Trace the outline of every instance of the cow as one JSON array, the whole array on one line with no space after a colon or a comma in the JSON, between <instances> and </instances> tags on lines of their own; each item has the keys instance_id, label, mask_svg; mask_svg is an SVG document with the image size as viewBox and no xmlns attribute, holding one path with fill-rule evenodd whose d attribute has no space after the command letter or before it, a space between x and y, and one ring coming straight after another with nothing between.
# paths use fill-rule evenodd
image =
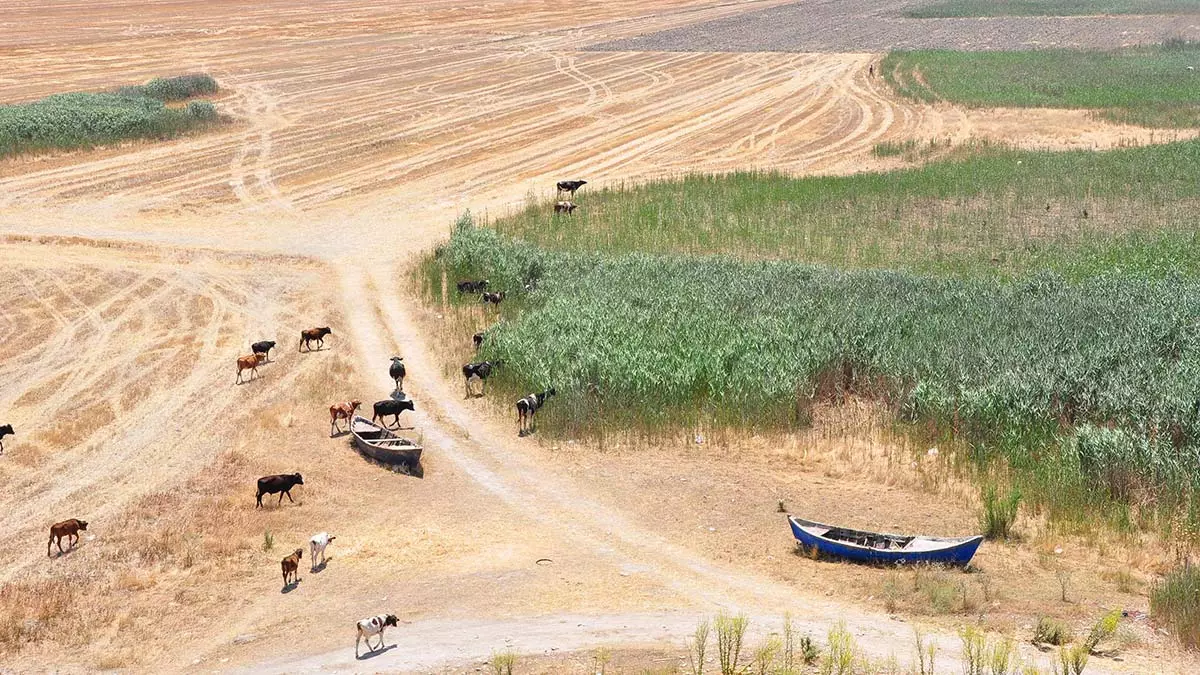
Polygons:
<instances>
[{"instance_id":1,"label":"cow","mask_svg":"<svg viewBox=\"0 0 1200 675\"><path fill-rule=\"evenodd\" d=\"M381 615L358 621L356 625L357 632L356 641L356 659L359 655L359 645L361 640L366 639L368 648L373 652L383 647L383 634L386 627L398 625L398 618L393 614ZM379 635L379 646L371 647L370 637Z\"/></svg>"},{"instance_id":2,"label":"cow","mask_svg":"<svg viewBox=\"0 0 1200 675\"><path fill-rule=\"evenodd\" d=\"M480 393L477 395L481 397L485 394L486 388L486 381L495 369L501 366L504 363L500 360L493 362L486 361L466 364L462 367L462 372L465 380L466 394L469 399L473 394L471 383L472 378L478 378L480 382Z\"/></svg>"},{"instance_id":3,"label":"cow","mask_svg":"<svg viewBox=\"0 0 1200 675\"><path fill-rule=\"evenodd\" d=\"M251 370L250 382L258 375L257 368L263 356L256 353L246 356L242 356L237 359L237 378L234 384L239 384L243 383L242 374L245 370Z\"/></svg>"},{"instance_id":4,"label":"cow","mask_svg":"<svg viewBox=\"0 0 1200 675\"><path fill-rule=\"evenodd\" d=\"M50 535L47 546L47 555L50 556L51 552L51 544L57 544L60 556L64 553L61 543L62 538L69 538L68 550L72 549L77 545L79 538L78 531L87 531L88 522L76 519L70 519L52 525L50 529Z\"/></svg>"},{"instance_id":5,"label":"cow","mask_svg":"<svg viewBox=\"0 0 1200 675\"><path fill-rule=\"evenodd\" d=\"M263 507L262 498L264 494L280 493L279 500L277 505L281 505L282 499L285 494L291 503L295 503L289 491L296 485L305 485L300 472L295 474L273 475L259 478L257 482L256 508Z\"/></svg>"},{"instance_id":6,"label":"cow","mask_svg":"<svg viewBox=\"0 0 1200 675\"><path fill-rule=\"evenodd\" d=\"M484 341L485 337L485 332L479 332L474 334L472 340L474 347L475 351L478 351L481 347Z\"/></svg>"},{"instance_id":7,"label":"cow","mask_svg":"<svg viewBox=\"0 0 1200 675\"><path fill-rule=\"evenodd\" d=\"M393 380L395 384L395 392L402 392L403 381L406 376L406 368L403 362L403 357L395 356L391 358L391 364L389 368L389 375Z\"/></svg>"},{"instance_id":8,"label":"cow","mask_svg":"<svg viewBox=\"0 0 1200 675\"><path fill-rule=\"evenodd\" d=\"M298 583L298 566L303 554L303 550L298 548L290 555L282 559L281 564L284 587L289 586L289 575L294 583Z\"/></svg>"},{"instance_id":9,"label":"cow","mask_svg":"<svg viewBox=\"0 0 1200 675\"><path fill-rule=\"evenodd\" d=\"M495 293L487 292L481 293L481 303L490 303L497 306L504 300L505 294L504 290Z\"/></svg>"},{"instance_id":10,"label":"cow","mask_svg":"<svg viewBox=\"0 0 1200 675\"><path fill-rule=\"evenodd\" d=\"M557 214L563 214L572 215L574 210L578 209L578 205L571 201L558 201L555 203L554 212Z\"/></svg>"},{"instance_id":11,"label":"cow","mask_svg":"<svg viewBox=\"0 0 1200 675\"><path fill-rule=\"evenodd\" d=\"M310 342L316 341L318 345L318 350L323 349L323 338L332 334L330 327L319 327L302 330L300 336L300 342L298 348L298 352L303 347L308 347L309 351L312 351Z\"/></svg>"},{"instance_id":12,"label":"cow","mask_svg":"<svg viewBox=\"0 0 1200 675\"><path fill-rule=\"evenodd\" d=\"M344 419L349 423L356 410L362 405L358 399L332 404L329 409L331 418L331 426L330 437L332 438L336 432L341 432L341 428L336 425L339 420Z\"/></svg>"},{"instance_id":13,"label":"cow","mask_svg":"<svg viewBox=\"0 0 1200 675\"><path fill-rule=\"evenodd\" d=\"M556 185L558 196L565 192L566 193L573 197L575 192L584 185L587 184L587 180L569 180L565 181L559 181Z\"/></svg>"},{"instance_id":14,"label":"cow","mask_svg":"<svg viewBox=\"0 0 1200 675\"><path fill-rule=\"evenodd\" d=\"M373 404L373 412L372 423L378 419L382 423L385 416L390 415L394 416L394 423L397 428L400 426L399 416L404 410L415 411L415 407L414 402L410 399L386 399L378 401ZM384 421L384 426L387 426Z\"/></svg>"},{"instance_id":15,"label":"cow","mask_svg":"<svg viewBox=\"0 0 1200 675\"><path fill-rule=\"evenodd\" d=\"M523 436L532 432L533 420L534 415L544 404L546 400L556 394L556 390L552 386L550 388L540 393L533 393L519 400L516 405L518 413L519 427L519 436Z\"/></svg>"},{"instance_id":16,"label":"cow","mask_svg":"<svg viewBox=\"0 0 1200 675\"><path fill-rule=\"evenodd\" d=\"M262 355L262 363L269 363L269 351L277 346L275 341L261 341L251 344L252 352L257 355Z\"/></svg>"},{"instance_id":17,"label":"cow","mask_svg":"<svg viewBox=\"0 0 1200 675\"><path fill-rule=\"evenodd\" d=\"M486 278L482 280L466 280L458 281L456 285L457 290L460 294L471 293L478 293L487 289L489 282Z\"/></svg>"},{"instance_id":18,"label":"cow","mask_svg":"<svg viewBox=\"0 0 1200 675\"><path fill-rule=\"evenodd\" d=\"M3 438L8 435L16 435L11 424L6 424L0 427L0 454L4 453L3 452Z\"/></svg>"},{"instance_id":19,"label":"cow","mask_svg":"<svg viewBox=\"0 0 1200 675\"><path fill-rule=\"evenodd\" d=\"M320 555L321 559L321 565L324 565L326 560L325 551L328 544L334 541L336 537L325 532L321 532L311 538L310 543L311 554L310 559L311 570L318 569L317 556Z\"/></svg>"}]
</instances>

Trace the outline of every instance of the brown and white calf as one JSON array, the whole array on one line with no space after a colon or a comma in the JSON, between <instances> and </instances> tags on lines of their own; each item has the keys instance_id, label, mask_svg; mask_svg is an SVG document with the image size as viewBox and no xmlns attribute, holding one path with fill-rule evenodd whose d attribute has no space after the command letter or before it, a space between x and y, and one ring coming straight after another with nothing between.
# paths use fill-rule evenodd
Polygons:
<instances>
[{"instance_id":1,"label":"brown and white calf","mask_svg":"<svg viewBox=\"0 0 1200 675\"><path fill-rule=\"evenodd\" d=\"M251 380L258 376L257 370L257 366L265 359L265 355L256 353L246 356L242 356L237 359L237 378L234 384L239 384L243 383L242 374L245 370L251 370L250 379Z\"/></svg>"},{"instance_id":2,"label":"brown and white calf","mask_svg":"<svg viewBox=\"0 0 1200 675\"><path fill-rule=\"evenodd\" d=\"M302 549L296 549L292 554L282 559L281 564L284 585L289 586L289 575L294 583L298 583L298 567L303 553Z\"/></svg>"},{"instance_id":3,"label":"brown and white calf","mask_svg":"<svg viewBox=\"0 0 1200 675\"><path fill-rule=\"evenodd\" d=\"M50 535L47 546L47 556L51 554L51 544L57 544L60 555L64 553L61 543L63 538L70 538L68 549L74 548L77 544L79 537L78 532L87 530L88 522L76 519L72 519L53 524L50 529Z\"/></svg>"},{"instance_id":4,"label":"brown and white calf","mask_svg":"<svg viewBox=\"0 0 1200 675\"><path fill-rule=\"evenodd\" d=\"M342 430L336 425L338 421L344 419L349 423L355 412L361 405L361 401L357 400L344 401L330 406L331 426L330 437L335 436L335 429L338 433Z\"/></svg>"},{"instance_id":5,"label":"brown and white calf","mask_svg":"<svg viewBox=\"0 0 1200 675\"><path fill-rule=\"evenodd\" d=\"M356 659L359 654L359 643L362 639L366 639L368 648L372 651L382 648L383 644L383 634L386 627L398 625L398 618L394 615L390 614L384 615L379 615L358 621L356 625L357 632L356 641ZM379 642L378 646L372 647L370 641L370 637L379 635Z\"/></svg>"}]
</instances>

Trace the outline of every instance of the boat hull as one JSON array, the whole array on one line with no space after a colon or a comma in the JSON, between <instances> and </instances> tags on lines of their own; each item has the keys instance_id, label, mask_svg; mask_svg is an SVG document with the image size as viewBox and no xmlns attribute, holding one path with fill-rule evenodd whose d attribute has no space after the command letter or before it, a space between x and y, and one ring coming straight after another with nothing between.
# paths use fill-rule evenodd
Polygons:
<instances>
[{"instance_id":1,"label":"boat hull","mask_svg":"<svg viewBox=\"0 0 1200 675\"><path fill-rule=\"evenodd\" d=\"M360 453L383 464L418 467L423 449L420 445L399 443L401 439L388 430L361 417L355 416L351 424L351 430L354 443Z\"/></svg>"},{"instance_id":2,"label":"boat hull","mask_svg":"<svg viewBox=\"0 0 1200 675\"><path fill-rule=\"evenodd\" d=\"M918 540L919 550L907 550L903 548L884 549L860 545L823 536L818 533L820 529L837 530L831 526L790 517L788 521L794 536L801 544L824 555L859 562L874 564L938 564L952 566L966 566L973 557L982 541L982 536L954 538L913 537L904 538L910 540ZM877 535L873 533L860 533L869 536L884 537L896 535Z\"/></svg>"}]
</instances>

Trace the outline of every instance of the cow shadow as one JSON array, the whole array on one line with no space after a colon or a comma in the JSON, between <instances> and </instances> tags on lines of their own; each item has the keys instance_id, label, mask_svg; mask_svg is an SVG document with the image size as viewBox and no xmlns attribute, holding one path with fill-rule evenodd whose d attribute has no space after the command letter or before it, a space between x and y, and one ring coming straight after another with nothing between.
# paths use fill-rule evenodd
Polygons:
<instances>
[{"instance_id":1,"label":"cow shadow","mask_svg":"<svg viewBox=\"0 0 1200 675\"><path fill-rule=\"evenodd\" d=\"M298 577L296 580L284 586L281 590L281 594L287 594L297 589L300 583L303 579Z\"/></svg>"},{"instance_id":2,"label":"cow shadow","mask_svg":"<svg viewBox=\"0 0 1200 675\"><path fill-rule=\"evenodd\" d=\"M76 545L61 551L52 551L52 559L56 560L65 556L68 556L75 552L80 547Z\"/></svg>"},{"instance_id":3,"label":"cow shadow","mask_svg":"<svg viewBox=\"0 0 1200 675\"><path fill-rule=\"evenodd\" d=\"M349 428L345 430L339 430L337 433L330 436L331 439L335 439L344 437L350 433Z\"/></svg>"},{"instance_id":4,"label":"cow shadow","mask_svg":"<svg viewBox=\"0 0 1200 675\"><path fill-rule=\"evenodd\" d=\"M310 569L310 573L314 574L318 574L325 570L329 559L332 559L332 557L325 559L318 565Z\"/></svg>"},{"instance_id":5,"label":"cow shadow","mask_svg":"<svg viewBox=\"0 0 1200 675\"><path fill-rule=\"evenodd\" d=\"M364 654L356 655L356 659L361 661L371 659L384 654L389 651L396 648L398 644L393 644L391 645L386 645L376 650L370 651Z\"/></svg>"}]
</instances>

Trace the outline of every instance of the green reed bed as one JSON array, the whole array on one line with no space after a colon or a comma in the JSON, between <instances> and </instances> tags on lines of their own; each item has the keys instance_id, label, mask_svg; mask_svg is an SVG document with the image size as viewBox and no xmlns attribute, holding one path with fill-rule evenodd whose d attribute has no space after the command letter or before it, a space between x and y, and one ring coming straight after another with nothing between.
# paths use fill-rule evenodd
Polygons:
<instances>
[{"instance_id":1,"label":"green reed bed","mask_svg":"<svg viewBox=\"0 0 1200 675\"><path fill-rule=\"evenodd\" d=\"M928 4L908 9L904 15L911 18L957 18L1011 16L1073 16L1106 15L1195 14L1200 13L1200 0L941 0Z\"/></svg>"},{"instance_id":2,"label":"green reed bed","mask_svg":"<svg viewBox=\"0 0 1200 675\"><path fill-rule=\"evenodd\" d=\"M1183 128L1200 126L1200 42L1174 42L1162 45L1138 47L1110 51L1041 50L1014 52L966 52L935 50L892 52L880 66L887 82L901 95L927 102L942 100L974 107L1044 107L1093 109L1110 120L1152 127Z\"/></svg>"},{"instance_id":3,"label":"green reed bed","mask_svg":"<svg viewBox=\"0 0 1200 675\"><path fill-rule=\"evenodd\" d=\"M79 92L53 95L34 102L12 105L0 105L0 157L21 153L95 146L133 139L167 139L217 124L221 120L214 105L208 101L190 100L184 105L168 105L167 102L175 102L217 92L216 82L206 74L154 80L140 87L127 87L111 93L95 93Z\"/></svg>"},{"instance_id":4,"label":"green reed bed","mask_svg":"<svg viewBox=\"0 0 1200 675\"><path fill-rule=\"evenodd\" d=\"M1155 503L1183 509L1200 478L1200 421L1197 410L1200 382L1200 281L1180 274L1157 278L1107 274L1071 282L1049 271L1012 280L940 278L882 270L843 271L788 261L750 261L710 256L552 252L464 221L426 267L429 291L440 294L441 278L490 278L493 287L514 292L485 343L482 357L505 360L497 390L513 393L554 385L561 394L542 421L551 433L600 433L625 428L663 430L680 425L722 424L753 428L804 425L810 405L836 390L876 398L890 406L901 420L945 428L975 442L980 461L1005 460L1030 498L1049 508L1068 511L1082 503Z\"/></svg>"}]
</instances>

